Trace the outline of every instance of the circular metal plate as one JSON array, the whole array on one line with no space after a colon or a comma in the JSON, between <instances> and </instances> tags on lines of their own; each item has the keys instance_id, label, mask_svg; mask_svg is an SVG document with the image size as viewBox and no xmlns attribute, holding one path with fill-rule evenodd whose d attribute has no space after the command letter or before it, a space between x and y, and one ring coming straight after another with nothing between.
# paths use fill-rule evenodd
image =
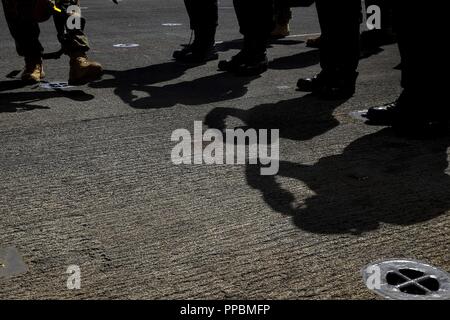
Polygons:
<instances>
[{"instance_id":1,"label":"circular metal plate","mask_svg":"<svg viewBox=\"0 0 450 320\"><path fill-rule=\"evenodd\" d=\"M382 296L387 299L402 300L450 300L450 276L448 273L423 262L413 260L395 259L393 260L381 261L373 263L365 267L362 271L364 282L369 289Z\"/></svg>"}]
</instances>

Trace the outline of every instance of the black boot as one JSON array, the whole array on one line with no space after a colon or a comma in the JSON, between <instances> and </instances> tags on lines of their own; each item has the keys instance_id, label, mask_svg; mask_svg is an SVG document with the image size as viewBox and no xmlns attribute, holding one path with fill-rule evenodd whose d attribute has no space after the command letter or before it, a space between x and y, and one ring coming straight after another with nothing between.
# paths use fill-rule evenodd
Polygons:
<instances>
[{"instance_id":1,"label":"black boot","mask_svg":"<svg viewBox=\"0 0 450 320\"><path fill-rule=\"evenodd\" d=\"M329 82L329 77L326 72L322 71L322 72L311 78L302 78L298 80L297 84L297 88L299 91L308 92L312 92L316 93L321 91L320 90L324 87L326 82Z\"/></svg>"},{"instance_id":2,"label":"black boot","mask_svg":"<svg viewBox=\"0 0 450 320\"><path fill-rule=\"evenodd\" d=\"M353 96L355 92L356 81L358 76L358 72L337 72L328 80L330 81L325 81L321 88L316 92L319 97L325 99L330 100L334 100L347 99Z\"/></svg>"},{"instance_id":3,"label":"black boot","mask_svg":"<svg viewBox=\"0 0 450 320\"><path fill-rule=\"evenodd\" d=\"M399 120L404 112L401 108L397 101L394 102L370 108L364 116L364 117L368 119L368 123L373 125L388 126L392 125Z\"/></svg>"},{"instance_id":4,"label":"black boot","mask_svg":"<svg viewBox=\"0 0 450 320\"><path fill-rule=\"evenodd\" d=\"M218 68L222 71L232 72L239 76L256 76L261 74L268 70L268 60L266 52L266 40L257 39L252 41L244 40L244 46L242 50L230 60L226 61L224 60L219 62Z\"/></svg>"},{"instance_id":5,"label":"black boot","mask_svg":"<svg viewBox=\"0 0 450 320\"><path fill-rule=\"evenodd\" d=\"M205 63L209 61L216 60L218 59L218 55L217 51L215 47L215 39L214 41L215 30L204 33L206 32L198 31L194 31L195 37L193 43L188 45L184 48L182 50L178 50L173 53L173 58L178 61L185 63Z\"/></svg>"},{"instance_id":6,"label":"black boot","mask_svg":"<svg viewBox=\"0 0 450 320\"><path fill-rule=\"evenodd\" d=\"M400 128L418 128L420 129L430 125L442 124L446 125L450 122L449 112L444 109L432 104L431 106L426 102L421 103L419 99L413 99L405 90L398 100L392 103L370 108L364 117L368 119L368 124L374 125L389 126Z\"/></svg>"}]
</instances>

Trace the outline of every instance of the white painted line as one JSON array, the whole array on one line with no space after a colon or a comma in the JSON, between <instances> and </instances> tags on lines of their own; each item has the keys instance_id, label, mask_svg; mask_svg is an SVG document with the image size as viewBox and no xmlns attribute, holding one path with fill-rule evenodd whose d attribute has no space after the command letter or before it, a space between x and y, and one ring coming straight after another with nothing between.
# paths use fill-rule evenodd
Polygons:
<instances>
[{"instance_id":1,"label":"white painted line","mask_svg":"<svg viewBox=\"0 0 450 320\"><path fill-rule=\"evenodd\" d=\"M177 26L182 26L182 24L180 23L163 23L162 26L170 26L168 27Z\"/></svg>"},{"instance_id":2,"label":"white painted line","mask_svg":"<svg viewBox=\"0 0 450 320\"><path fill-rule=\"evenodd\" d=\"M304 37L306 37L320 36L322 34L320 33L313 33L309 34L304 34L290 35L285 38L288 38Z\"/></svg>"}]
</instances>

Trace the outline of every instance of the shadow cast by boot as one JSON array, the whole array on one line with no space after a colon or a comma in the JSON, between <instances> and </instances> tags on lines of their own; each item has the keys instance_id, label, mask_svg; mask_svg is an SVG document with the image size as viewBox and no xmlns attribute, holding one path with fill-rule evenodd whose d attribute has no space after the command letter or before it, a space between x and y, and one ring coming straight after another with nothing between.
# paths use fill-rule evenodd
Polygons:
<instances>
[{"instance_id":1,"label":"shadow cast by boot","mask_svg":"<svg viewBox=\"0 0 450 320\"><path fill-rule=\"evenodd\" d=\"M286 70L306 68L315 65L319 64L320 60L320 54L319 50L308 50L310 51L301 52L297 54L289 56L283 57L278 58L271 61L269 67L276 70Z\"/></svg>"},{"instance_id":2,"label":"shadow cast by boot","mask_svg":"<svg viewBox=\"0 0 450 320\"><path fill-rule=\"evenodd\" d=\"M243 39L236 39L232 40L226 41L216 43L216 47L217 51L221 52L225 52L231 50L238 50L242 49L243 43ZM272 46L275 45L283 45L287 46L292 45L298 45L304 43L304 41L300 40L296 40L284 38L270 38L268 42L268 48L274 47Z\"/></svg>"},{"instance_id":3,"label":"shadow cast by boot","mask_svg":"<svg viewBox=\"0 0 450 320\"><path fill-rule=\"evenodd\" d=\"M9 81L0 81L0 113L5 112L10 113L12 112L29 111L37 109L49 109L49 107L35 104L42 101L61 97L76 101L85 102L94 99L93 95L88 94L81 90L61 90L57 89L49 91L40 91L14 92L5 92L27 87L28 86L19 80L13 80ZM32 89L38 87L35 84Z\"/></svg>"}]
</instances>

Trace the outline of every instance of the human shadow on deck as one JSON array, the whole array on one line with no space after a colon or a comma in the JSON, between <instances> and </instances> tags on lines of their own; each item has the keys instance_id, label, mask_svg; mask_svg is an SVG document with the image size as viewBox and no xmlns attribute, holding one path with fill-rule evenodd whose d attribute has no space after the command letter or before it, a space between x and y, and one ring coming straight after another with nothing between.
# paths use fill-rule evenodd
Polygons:
<instances>
[{"instance_id":1,"label":"human shadow on deck","mask_svg":"<svg viewBox=\"0 0 450 320\"><path fill-rule=\"evenodd\" d=\"M7 81L0 81L0 113L10 113L24 111L30 111L36 109L49 109L49 107L36 104L39 102L55 98L67 98L74 101L87 101L91 100L95 97L80 90L62 90L56 89L48 91L38 91L38 90L23 92L6 92L9 91L27 87L21 80L9 80ZM35 85L32 89L36 87Z\"/></svg>"},{"instance_id":2,"label":"human shadow on deck","mask_svg":"<svg viewBox=\"0 0 450 320\"><path fill-rule=\"evenodd\" d=\"M247 181L251 187L260 191L264 200L273 210L292 217L296 226L305 231L323 234L358 234L376 229L383 223L398 225L410 225L420 223L446 213L450 208L450 178L446 171L448 167L447 150L450 144L450 136L429 140L410 140L396 136L390 129L384 129L376 133L365 136L351 143L341 154L325 157L311 165L281 161L278 176L261 176L259 165L249 165L246 171ZM294 190L304 189L305 184L315 195L307 197L304 192L296 195ZM279 177L295 179L298 183L290 181L291 190L283 185Z\"/></svg>"},{"instance_id":3,"label":"human shadow on deck","mask_svg":"<svg viewBox=\"0 0 450 320\"><path fill-rule=\"evenodd\" d=\"M254 107L248 110L231 108L219 107L212 110L205 118L205 124L211 128L222 130L227 129L226 120L229 117L233 117L243 121L246 127L254 129L279 129L280 137L293 140L308 140L314 137L322 134L340 125L333 115L334 110L346 101L345 100L327 101L320 100L308 93L308 95L293 99L285 100L275 103L262 104Z\"/></svg>"},{"instance_id":4,"label":"human shadow on deck","mask_svg":"<svg viewBox=\"0 0 450 320\"><path fill-rule=\"evenodd\" d=\"M247 85L252 81L259 77L236 77L227 73L216 73L212 75L192 80L157 86L157 84L173 80L181 76L189 69L196 66L190 65L186 65L175 62L168 62L166 63L140 68L122 71L106 70L105 74L113 77L89 84L94 88L113 88L116 95L125 103L133 108L142 109L151 109L172 107L177 104L192 105L199 105L235 99L244 96L247 92Z\"/></svg>"}]
</instances>

